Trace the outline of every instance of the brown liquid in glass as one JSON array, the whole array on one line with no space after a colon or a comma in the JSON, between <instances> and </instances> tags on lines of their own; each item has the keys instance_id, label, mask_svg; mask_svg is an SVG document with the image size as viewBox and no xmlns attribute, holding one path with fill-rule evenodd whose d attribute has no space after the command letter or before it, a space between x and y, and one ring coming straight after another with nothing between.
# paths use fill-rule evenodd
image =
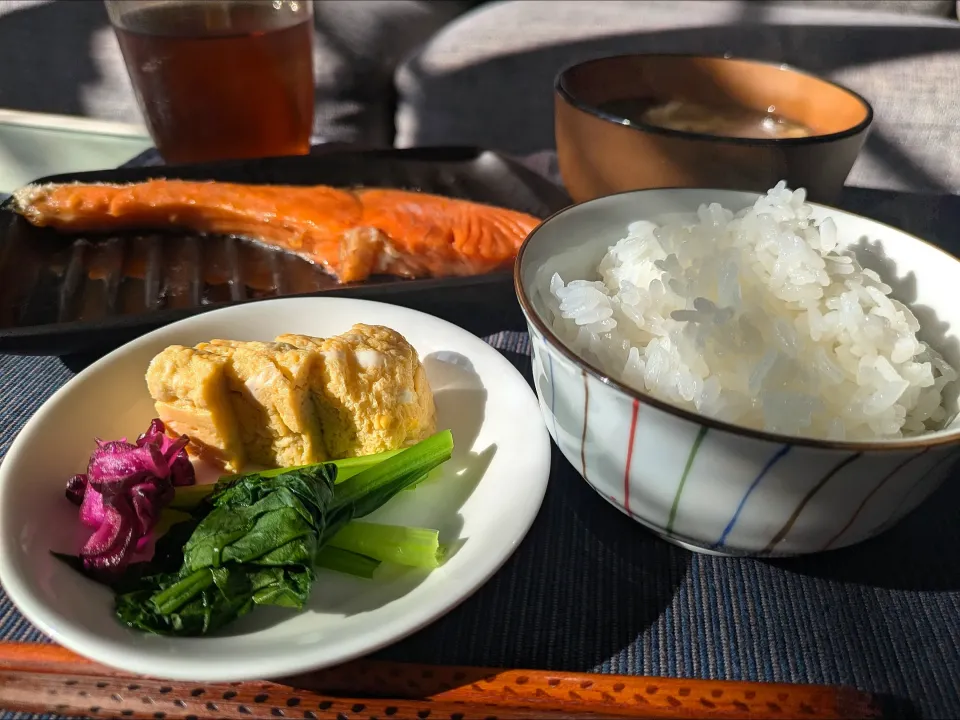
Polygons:
<instances>
[{"instance_id":1,"label":"brown liquid in glass","mask_svg":"<svg viewBox=\"0 0 960 720\"><path fill-rule=\"evenodd\" d=\"M202 1L167 7L148 7L127 12L116 32L145 120L160 154L169 162L195 162L218 159L307 154L313 119L312 21L308 15L301 20L283 5L278 11L270 1L224 5Z\"/></svg>"}]
</instances>

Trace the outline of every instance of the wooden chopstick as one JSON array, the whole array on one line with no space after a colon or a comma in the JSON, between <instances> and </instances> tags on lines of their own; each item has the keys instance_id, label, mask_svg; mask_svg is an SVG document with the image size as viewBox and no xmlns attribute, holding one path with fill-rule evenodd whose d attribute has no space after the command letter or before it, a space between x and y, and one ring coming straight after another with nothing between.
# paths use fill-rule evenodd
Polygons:
<instances>
[{"instance_id":1,"label":"wooden chopstick","mask_svg":"<svg viewBox=\"0 0 960 720\"><path fill-rule=\"evenodd\" d=\"M870 695L845 687L734 682L465 667L447 667L365 660L272 682L212 683L187 683L134 676L94 663L56 645L0 643L0 709L77 716L172 720L280 718L314 720L325 718L391 718L472 720L491 717L500 720L634 718L879 718L878 707Z\"/></svg>"}]
</instances>

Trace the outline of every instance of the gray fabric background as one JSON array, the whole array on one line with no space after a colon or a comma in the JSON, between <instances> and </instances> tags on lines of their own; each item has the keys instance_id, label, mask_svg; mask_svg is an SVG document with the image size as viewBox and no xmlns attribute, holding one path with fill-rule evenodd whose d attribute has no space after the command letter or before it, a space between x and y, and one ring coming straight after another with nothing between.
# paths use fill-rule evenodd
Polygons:
<instances>
[{"instance_id":1,"label":"gray fabric background","mask_svg":"<svg viewBox=\"0 0 960 720\"><path fill-rule=\"evenodd\" d=\"M960 184L960 21L943 17L891 12L898 3L876 2L870 12L839 7L831 1L775 4L742 0L606 0L600 3L589 0L517 0L488 4L449 23L397 70L396 82L400 94L396 144L400 147L465 143L521 154L553 148L553 79L562 67L591 57L638 52L724 53L788 63L829 77L860 92L874 105L875 125L848 181L854 184L881 188L956 192Z\"/></svg>"},{"instance_id":2,"label":"gray fabric background","mask_svg":"<svg viewBox=\"0 0 960 720\"><path fill-rule=\"evenodd\" d=\"M101 0L0 0L0 108L72 115L129 122L142 122L120 52ZM314 133L327 139L386 145L392 144L395 95L392 74L402 58L470 4L465 0L319 0L314 2L316 93Z\"/></svg>"}]
</instances>

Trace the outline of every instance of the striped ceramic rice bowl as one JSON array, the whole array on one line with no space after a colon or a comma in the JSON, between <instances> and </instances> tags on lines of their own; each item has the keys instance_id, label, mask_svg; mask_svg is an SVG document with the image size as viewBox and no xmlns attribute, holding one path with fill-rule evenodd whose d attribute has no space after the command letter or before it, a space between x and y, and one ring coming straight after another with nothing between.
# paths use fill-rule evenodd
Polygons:
<instances>
[{"instance_id":1,"label":"striped ceramic rice bowl","mask_svg":"<svg viewBox=\"0 0 960 720\"><path fill-rule=\"evenodd\" d=\"M959 434L955 425L960 344L951 329L938 338L937 329L960 327L950 290L960 282L960 262L937 248L890 227L842 211L807 203L802 190L792 191L781 184L764 194L689 189L636 191L590 201L558 213L529 236L517 261L517 288L533 340L537 388L548 429L566 457L607 501L667 538L698 550L727 554L783 555L817 551L852 544L891 525L937 488L952 463Z\"/></svg>"}]
</instances>

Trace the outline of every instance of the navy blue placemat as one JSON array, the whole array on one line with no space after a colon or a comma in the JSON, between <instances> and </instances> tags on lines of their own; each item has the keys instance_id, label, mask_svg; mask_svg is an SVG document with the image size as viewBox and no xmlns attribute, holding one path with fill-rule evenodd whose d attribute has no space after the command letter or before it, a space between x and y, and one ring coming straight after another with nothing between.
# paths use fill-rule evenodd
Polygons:
<instances>
[{"instance_id":1,"label":"navy blue placemat","mask_svg":"<svg viewBox=\"0 0 960 720\"><path fill-rule=\"evenodd\" d=\"M881 694L895 717L960 718L960 522L960 478L951 477L937 494L895 528L859 546L794 560L732 559L693 554L659 540L604 502L557 453L545 502L529 534L508 564L471 598L423 631L378 653L378 657L415 662L540 668L691 677L844 684ZM85 362L74 358L0 356L0 458L26 419ZM909 230L955 251L960 208L955 197L911 195L849 188L842 205ZM44 640L0 594L0 640ZM527 336L516 332L488 337L530 380ZM546 154L530 159L530 167L555 177L555 157Z\"/></svg>"}]
</instances>

